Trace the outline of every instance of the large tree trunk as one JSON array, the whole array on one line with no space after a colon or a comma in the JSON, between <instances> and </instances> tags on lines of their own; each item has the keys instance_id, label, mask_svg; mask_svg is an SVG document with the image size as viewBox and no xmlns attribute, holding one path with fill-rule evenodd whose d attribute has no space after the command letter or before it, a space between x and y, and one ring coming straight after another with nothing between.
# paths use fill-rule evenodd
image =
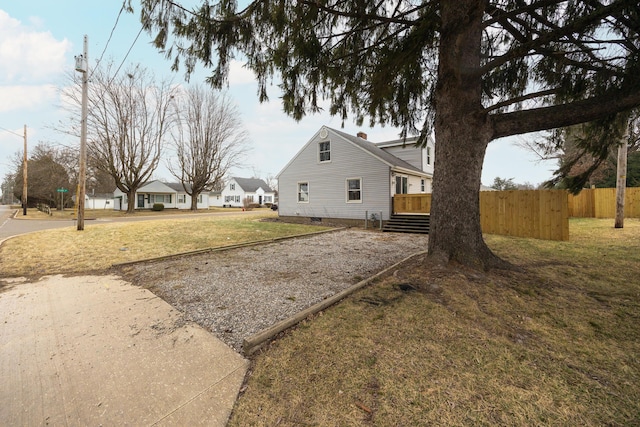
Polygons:
<instances>
[{"instance_id":1,"label":"large tree trunk","mask_svg":"<svg viewBox=\"0 0 640 427\"><path fill-rule=\"evenodd\" d=\"M506 264L493 254L483 240L479 216L479 193L482 169L486 148L493 137L492 125L481 104L481 81L479 73L483 7L483 0L441 1L442 30L440 39L438 81L436 89L435 154L436 163L434 176L429 244L429 256L441 262L453 261L476 268L486 269ZM467 20L460 20L460 16L466 16Z\"/></svg>"},{"instance_id":2,"label":"large tree trunk","mask_svg":"<svg viewBox=\"0 0 640 427\"><path fill-rule=\"evenodd\" d=\"M191 208L189 208L193 211L196 211L197 209L197 200L200 193L198 193L194 192L191 196Z\"/></svg>"},{"instance_id":3,"label":"large tree trunk","mask_svg":"<svg viewBox=\"0 0 640 427\"><path fill-rule=\"evenodd\" d=\"M136 196L136 192L134 191L131 191L127 192L127 213L133 213L135 210Z\"/></svg>"}]
</instances>

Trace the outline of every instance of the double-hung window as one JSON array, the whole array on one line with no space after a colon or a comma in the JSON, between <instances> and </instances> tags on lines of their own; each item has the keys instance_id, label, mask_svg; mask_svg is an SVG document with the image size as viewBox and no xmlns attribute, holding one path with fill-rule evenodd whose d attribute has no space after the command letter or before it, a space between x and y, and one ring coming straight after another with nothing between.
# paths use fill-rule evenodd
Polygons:
<instances>
[{"instance_id":1,"label":"double-hung window","mask_svg":"<svg viewBox=\"0 0 640 427\"><path fill-rule=\"evenodd\" d=\"M347 203L358 203L362 202L362 178L348 178L347 181Z\"/></svg>"},{"instance_id":2,"label":"double-hung window","mask_svg":"<svg viewBox=\"0 0 640 427\"><path fill-rule=\"evenodd\" d=\"M330 141L324 141L319 143L319 161L322 162L328 162L331 160L330 145Z\"/></svg>"},{"instance_id":3,"label":"double-hung window","mask_svg":"<svg viewBox=\"0 0 640 427\"><path fill-rule=\"evenodd\" d=\"M297 199L299 203L308 203L309 201L309 183L307 182L299 182L298 184Z\"/></svg>"}]
</instances>

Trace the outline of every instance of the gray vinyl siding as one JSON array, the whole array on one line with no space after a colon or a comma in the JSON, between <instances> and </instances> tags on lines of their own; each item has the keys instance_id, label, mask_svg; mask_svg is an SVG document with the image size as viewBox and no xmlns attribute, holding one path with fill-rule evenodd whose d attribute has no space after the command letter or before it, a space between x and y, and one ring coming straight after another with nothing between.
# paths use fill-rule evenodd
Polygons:
<instances>
[{"instance_id":1,"label":"gray vinyl siding","mask_svg":"<svg viewBox=\"0 0 640 427\"><path fill-rule=\"evenodd\" d=\"M329 137L324 139L316 137L305 146L278 176L279 186L279 214L283 216L360 219L364 220L366 211L378 215L381 211L385 220L389 218L391 199L389 194L390 176L389 166L341 137L329 132ZM350 178L361 178L362 203L347 203L346 180ZM320 163L318 155L318 143L327 139L331 140L331 158L329 162ZM309 203L297 203L298 182L309 182Z\"/></svg>"},{"instance_id":2,"label":"gray vinyl siding","mask_svg":"<svg viewBox=\"0 0 640 427\"><path fill-rule=\"evenodd\" d=\"M410 145L402 146L397 146L387 147L383 148L385 151L403 160L415 167L421 170L424 170L423 163L422 154L422 150L414 144Z\"/></svg>"}]
</instances>

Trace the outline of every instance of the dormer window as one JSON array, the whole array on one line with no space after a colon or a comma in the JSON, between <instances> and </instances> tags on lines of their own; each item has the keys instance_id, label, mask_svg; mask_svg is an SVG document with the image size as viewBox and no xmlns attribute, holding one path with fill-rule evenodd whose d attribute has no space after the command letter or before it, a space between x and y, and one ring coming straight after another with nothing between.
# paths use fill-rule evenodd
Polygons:
<instances>
[{"instance_id":1,"label":"dormer window","mask_svg":"<svg viewBox=\"0 0 640 427\"><path fill-rule=\"evenodd\" d=\"M330 141L324 141L319 143L319 161L322 162L328 162L331 160L330 151Z\"/></svg>"}]
</instances>

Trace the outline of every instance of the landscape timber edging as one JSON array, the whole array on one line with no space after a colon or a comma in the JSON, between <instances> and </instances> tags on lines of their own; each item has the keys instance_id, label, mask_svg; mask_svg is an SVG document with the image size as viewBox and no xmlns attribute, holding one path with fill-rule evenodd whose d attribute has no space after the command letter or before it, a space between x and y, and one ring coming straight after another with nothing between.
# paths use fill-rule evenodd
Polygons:
<instances>
[{"instance_id":1,"label":"landscape timber edging","mask_svg":"<svg viewBox=\"0 0 640 427\"><path fill-rule=\"evenodd\" d=\"M112 264L112 268L123 267L140 263L146 263L162 261L180 257L222 251L240 248L257 245L273 243L284 240L295 238L311 237L315 235L332 232L342 231L347 228L343 227L344 228L335 228L308 233L288 236L278 237L270 239L259 240L217 247L212 247L190 251L156 257L137 260L127 261Z\"/></svg>"},{"instance_id":2,"label":"landscape timber edging","mask_svg":"<svg viewBox=\"0 0 640 427\"><path fill-rule=\"evenodd\" d=\"M259 349L263 344L285 330L299 323L308 317L333 305L382 276L404 263L417 256L424 255L428 251L420 251L409 256L377 273L369 278L365 279L350 287L310 307L255 334L243 340L243 355L249 356Z\"/></svg>"}]
</instances>

